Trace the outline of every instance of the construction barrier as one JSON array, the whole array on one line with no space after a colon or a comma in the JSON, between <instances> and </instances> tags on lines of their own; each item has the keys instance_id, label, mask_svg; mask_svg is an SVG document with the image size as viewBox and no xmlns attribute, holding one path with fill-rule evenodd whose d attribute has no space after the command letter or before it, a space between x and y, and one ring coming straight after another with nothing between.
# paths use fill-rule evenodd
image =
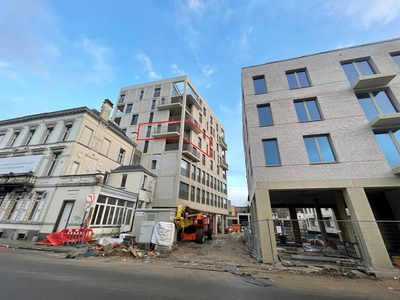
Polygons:
<instances>
[{"instance_id":1,"label":"construction barrier","mask_svg":"<svg viewBox=\"0 0 400 300\"><path fill-rule=\"evenodd\" d=\"M232 230L236 232L240 232L241 230L241 225L239 224L233 224L232 226Z\"/></svg>"},{"instance_id":2,"label":"construction barrier","mask_svg":"<svg viewBox=\"0 0 400 300\"><path fill-rule=\"evenodd\" d=\"M82 228L78 229L65 229L59 232L55 232L47 235L45 240L37 243L43 245L56 246L60 246L66 243L71 245L84 242L90 242L94 234L93 229L85 229Z\"/></svg>"},{"instance_id":3,"label":"construction barrier","mask_svg":"<svg viewBox=\"0 0 400 300\"><path fill-rule=\"evenodd\" d=\"M85 229L82 228L78 229L65 229L61 231L61 233L64 237L64 243L74 244L84 242L89 242L92 240L93 234L94 234L92 229Z\"/></svg>"}]
</instances>

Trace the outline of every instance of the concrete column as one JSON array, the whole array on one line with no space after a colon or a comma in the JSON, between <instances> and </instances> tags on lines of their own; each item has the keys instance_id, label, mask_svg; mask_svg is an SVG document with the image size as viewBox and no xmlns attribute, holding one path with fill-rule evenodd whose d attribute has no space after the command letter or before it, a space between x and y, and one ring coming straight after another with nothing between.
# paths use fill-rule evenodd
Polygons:
<instances>
[{"instance_id":1,"label":"concrete column","mask_svg":"<svg viewBox=\"0 0 400 300\"><path fill-rule=\"evenodd\" d=\"M350 213L351 217L354 222L356 232L359 238L360 246L362 248L369 266L375 269L392 269L393 267L379 229L375 219L367 197L363 188L359 187L357 188L347 188L343 191L343 195Z\"/></svg>"},{"instance_id":2,"label":"concrete column","mask_svg":"<svg viewBox=\"0 0 400 300\"><path fill-rule=\"evenodd\" d=\"M218 219L217 221L217 214L212 214L213 220L213 231L216 236L218 234L217 227L218 229L217 225L218 227L217 223Z\"/></svg>"},{"instance_id":3,"label":"concrete column","mask_svg":"<svg viewBox=\"0 0 400 300\"><path fill-rule=\"evenodd\" d=\"M340 231L339 236L341 241L344 242L352 242L352 243L356 242L356 241L353 228L349 218L348 217L346 210L346 205L343 196L342 192L338 192L336 193L335 193L334 197L336 204L333 208L338 227Z\"/></svg>"},{"instance_id":4,"label":"concrete column","mask_svg":"<svg viewBox=\"0 0 400 300\"><path fill-rule=\"evenodd\" d=\"M225 230L225 217L226 217L225 215L221 215L221 234L224 234Z\"/></svg>"},{"instance_id":5,"label":"concrete column","mask_svg":"<svg viewBox=\"0 0 400 300\"><path fill-rule=\"evenodd\" d=\"M326 230L321 211L321 209L317 200L314 200L314 204L317 216L319 227L323 240L327 246L327 243L329 240Z\"/></svg>"},{"instance_id":6,"label":"concrete column","mask_svg":"<svg viewBox=\"0 0 400 300\"><path fill-rule=\"evenodd\" d=\"M300 228L299 223L297 219L297 215L296 208L294 207L289 207L290 216L292 229L295 243L302 244L302 240Z\"/></svg>"},{"instance_id":7,"label":"concrete column","mask_svg":"<svg viewBox=\"0 0 400 300\"><path fill-rule=\"evenodd\" d=\"M256 208L256 217L258 221L260 242L261 252L263 262L272 262L274 263L278 261L274 228L272 215L272 211L270 202L270 198L268 190L256 190L255 194ZM266 223L268 218L268 224Z\"/></svg>"}]
</instances>

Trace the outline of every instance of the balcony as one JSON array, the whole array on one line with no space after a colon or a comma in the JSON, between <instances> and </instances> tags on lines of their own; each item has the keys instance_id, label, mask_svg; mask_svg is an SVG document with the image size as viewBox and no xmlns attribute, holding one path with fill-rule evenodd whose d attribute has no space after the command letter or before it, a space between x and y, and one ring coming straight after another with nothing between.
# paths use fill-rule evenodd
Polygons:
<instances>
[{"instance_id":1,"label":"balcony","mask_svg":"<svg viewBox=\"0 0 400 300\"><path fill-rule=\"evenodd\" d=\"M186 113L185 116L185 129L189 129L193 130L196 134L200 134L202 132L199 126L199 124L191 115Z\"/></svg>"},{"instance_id":2,"label":"balcony","mask_svg":"<svg viewBox=\"0 0 400 300\"><path fill-rule=\"evenodd\" d=\"M396 73L388 73L384 74L377 74L365 76L361 76L353 83L352 88L356 90L361 89L378 87L387 85L396 75Z\"/></svg>"},{"instance_id":3,"label":"balcony","mask_svg":"<svg viewBox=\"0 0 400 300\"><path fill-rule=\"evenodd\" d=\"M400 175L400 166L396 167L393 167L392 170L393 174L396 175Z\"/></svg>"},{"instance_id":4,"label":"balcony","mask_svg":"<svg viewBox=\"0 0 400 300\"><path fill-rule=\"evenodd\" d=\"M36 180L36 176L30 175L21 175L23 176L16 175L12 175L10 172L10 175L5 175L7 176L0 177L0 187L8 188L19 187L28 188L32 188L34 185Z\"/></svg>"},{"instance_id":5,"label":"balcony","mask_svg":"<svg viewBox=\"0 0 400 300\"><path fill-rule=\"evenodd\" d=\"M174 123L172 124L164 125L160 126L160 125L153 129L152 137L155 138L164 138L179 137L180 135L180 126L176 124L178 123Z\"/></svg>"},{"instance_id":6,"label":"balcony","mask_svg":"<svg viewBox=\"0 0 400 300\"><path fill-rule=\"evenodd\" d=\"M222 150L228 150L228 147L225 141L225 138L223 137L219 137L220 147L221 145Z\"/></svg>"},{"instance_id":7,"label":"balcony","mask_svg":"<svg viewBox=\"0 0 400 300\"><path fill-rule=\"evenodd\" d=\"M189 144L185 143L184 143L182 147L182 154L184 155L193 161L198 162L200 162L200 153L196 148Z\"/></svg>"},{"instance_id":8,"label":"balcony","mask_svg":"<svg viewBox=\"0 0 400 300\"><path fill-rule=\"evenodd\" d=\"M227 162L223 159L222 158L219 164L222 169L227 170L228 170L228 166Z\"/></svg>"},{"instance_id":9,"label":"balcony","mask_svg":"<svg viewBox=\"0 0 400 300\"><path fill-rule=\"evenodd\" d=\"M176 96L173 96L169 99L162 99L158 100L157 110L170 110L176 112L181 112L182 109L183 97L180 95Z\"/></svg>"},{"instance_id":10,"label":"balcony","mask_svg":"<svg viewBox=\"0 0 400 300\"><path fill-rule=\"evenodd\" d=\"M174 143L170 142L172 143L167 143L165 146L165 151L175 151L179 149L179 143L177 142L172 142Z\"/></svg>"},{"instance_id":11,"label":"balcony","mask_svg":"<svg viewBox=\"0 0 400 300\"><path fill-rule=\"evenodd\" d=\"M379 115L372 120L370 122L371 127L376 128L382 127L399 126L400 124L400 113L394 113L392 114L385 114Z\"/></svg>"}]
</instances>

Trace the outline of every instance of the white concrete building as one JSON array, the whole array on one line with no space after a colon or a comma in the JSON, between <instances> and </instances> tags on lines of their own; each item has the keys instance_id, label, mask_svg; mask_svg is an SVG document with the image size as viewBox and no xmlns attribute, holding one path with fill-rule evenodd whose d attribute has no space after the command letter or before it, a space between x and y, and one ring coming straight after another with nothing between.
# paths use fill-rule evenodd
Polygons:
<instances>
[{"instance_id":1,"label":"white concrete building","mask_svg":"<svg viewBox=\"0 0 400 300\"><path fill-rule=\"evenodd\" d=\"M19 238L30 239L35 236L42 239L49 233L67 228L78 228L84 223L93 228L96 234L130 230L134 208L140 203L149 202L152 196L142 195L138 186L140 182L142 188L149 189L154 186L154 182L144 182L146 177L157 177L143 168L139 170L136 166L121 170L120 166L129 165L138 160L135 154L136 143L127 137L109 118L113 103L105 99L101 112L82 107L0 121L0 235L4 238ZM95 200L91 203L86 203L85 199L88 194L93 194Z\"/></svg>"},{"instance_id":2,"label":"white concrete building","mask_svg":"<svg viewBox=\"0 0 400 300\"><path fill-rule=\"evenodd\" d=\"M243 135L247 177L252 216L256 220L272 218L271 207L286 207L290 209L292 219L296 219L296 208L315 208L318 220L322 220L321 208L332 208L337 220L348 220L346 207L355 225L369 265L375 268L391 268L390 256L399 251L400 247L396 244L395 239L383 234L388 224L380 226L370 220L400 220L400 74L400 38L371 44L341 49L248 67L242 68L243 114ZM354 237L347 223L340 223L342 241L353 242ZM272 260L271 247L268 239L263 239L262 246L263 259ZM399 229L394 226L391 230L400 238ZM267 236L267 228L263 227L261 231ZM301 243L300 235L294 238Z\"/></svg>"},{"instance_id":3,"label":"white concrete building","mask_svg":"<svg viewBox=\"0 0 400 300\"><path fill-rule=\"evenodd\" d=\"M142 152L141 163L144 167L158 176L154 200L152 204L153 208L176 208L179 204L187 205L195 209L213 214L216 221L216 215L228 216L227 205L227 191L226 174L228 167L226 160L227 145L225 141L225 130L221 123L187 76L173 78L131 86L121 88L118 98L116 108L112 119L125 132L128 137L133 138L138 145L138 149Z\"/></svg>"}]
</instances>

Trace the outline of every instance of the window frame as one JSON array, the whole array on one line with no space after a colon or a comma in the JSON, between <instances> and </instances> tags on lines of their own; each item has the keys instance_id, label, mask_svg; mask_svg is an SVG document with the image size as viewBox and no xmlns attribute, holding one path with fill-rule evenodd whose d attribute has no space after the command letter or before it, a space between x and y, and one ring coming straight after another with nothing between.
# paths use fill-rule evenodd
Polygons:
<instances>
[{"instance_id":1,"label":"window frame","mask_svg":"<svg viewBox=\"0 0 400 300\"><path fill-rule=\"evenodd\" d=\"M327 164L338 163L338 158L335 151L330 135L331 134L318 134L316 135L307 135L303 136L303 139L310 164ZM320 146L317 138L319 138L320 137L326 137L328 143L333 157L334 161L324 161L323 158L321 150L321 146ZM313 138L316 149L318 154L319 160L318 162L311 162L310 157L310 155L308 151L306 142L305 139L307 138Z\"/></svg>"},{"instance_id":2,"label":"window frame","mask_svg":"<svg viewBox=\"0 0 400 300\"><path fill-rule=\"evenodd\" d=\"M270 103L266 104L263 104L257 105L257 110L259 122L259 126L262 127L275 125L273 123L272 113ZM259 113L264 111L262 110L266 108L268 108L268 112L269 116L270 124L267 123L263 124L261 122L261 117L264 113L263 114Z\"/></svg>"},{"instance_id":3,"label":"window frame","mask_svg":"<svg viewBox=\"0 0 400 300\"><path fill-rule=\"evenodd\" d=\"M374 65L372 59L369 57L361 57L363 58L359 58L348 61L344 61L340 62L342 69L346 76L351 86L352 85L357 81L357 78L364 76L371 76L379 73L375 66ZM348 75L343 67L345 65L350 65L350 63L358 75L357 77L355 80L351 82ZM356 64L362 62L367 62L368 65L373 73L374 74L365 75L361 72L359 66Z\"/></svg>"},{"instance_id":4,"label":"window frame","mask_svg":"<svg viewBox=\"0 0 400 300\"><path fill-rule=\"evenodd\" d=\"M300 69L287 71L285 72L289 87L289 89L296 89L310 87L312 86L311 81L308 74L307 69L308 68L304 68ZM308 84L309 85L303 86L302 87L301 82L299 78L299 73L303 73L303 71ZM291 87L288 75L290 75L293 74L297 85L296 87Z\"/></svg>"},{"instance_id":5,"label":"window frame","mask_svg":"<svg viewBox=\"0 0 400 300\"><path fill-rule=\"evenodd\" d=\"M265 162L267 167L281 166L281 161L279 148L277 140L277 138L272 138L270 139L262 139L262 143L264 156ZM267 162L267 158L265 146L264 142L275 142L275 145L278 162L277 164L270 164Z\"/></svg>"},{"instance_id":6,"label":"window frame","mask_svg":"<svg viewBox=\"0 0 400 300\"><path fill-rule=\"evenodd\" d=\"M321 121L324 119L323 118L319 104L317 98L310 98L306 99L302 99L294 100L294 104L299 123L305 123L310 122ZM311 119L311 115L309 111L309 107L305 104L308 102L314 102L318 113L319 115L319 119ZM307 120L303 120L303 121L300 120L298 111L296 107L296 103L303 103L303 107L306 115L307 116Z\"/></svg>"},{"instance_id":7,"label":"window frame","mask_svg":"<svg viewBox=\"0 0 400 300\"><path fill-rule=\"evenodd\" d=\"M257 75L252 77L254 93L256 95L263 94L267 93L267 87L265 79L265 75ZM257 80L262 80L263 84L263 86L258 86L257 82L262 82ZM261 88L262 88L262 91L260 91L257 90Z\"/></svg>"}]
</instances>

